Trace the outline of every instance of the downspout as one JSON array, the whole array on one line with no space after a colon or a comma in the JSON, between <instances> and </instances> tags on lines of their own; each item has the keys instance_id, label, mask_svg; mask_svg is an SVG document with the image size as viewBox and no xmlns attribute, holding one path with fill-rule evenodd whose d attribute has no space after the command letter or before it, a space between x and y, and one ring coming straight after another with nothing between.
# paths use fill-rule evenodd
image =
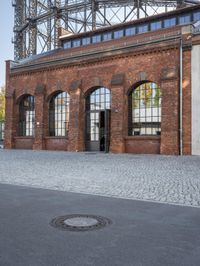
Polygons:
<instances>
[{"instance_id":1,"label":"downspout","mask_svg":"<svg viewBox=\"0 0 200 266\"><path fill-rule=\"evenodd\" d=\"M179 109L180 115L180 124L179 133L180 149L180 154L182 157L183 153L183 88L182 84L183 80L183 54L182 41L182 37L180 40L180 96L179 94L180 98L179 101L180 111Z\"/></svg>"}]
</instances>

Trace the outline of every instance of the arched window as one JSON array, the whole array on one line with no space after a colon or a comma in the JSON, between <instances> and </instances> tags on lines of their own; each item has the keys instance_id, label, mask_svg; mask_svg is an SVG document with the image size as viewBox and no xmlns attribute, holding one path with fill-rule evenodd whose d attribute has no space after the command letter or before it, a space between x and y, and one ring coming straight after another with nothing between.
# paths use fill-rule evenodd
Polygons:
<instances>
[{"instance_id":1,"label":"arched window","mask_svg":"<svg viewBox=\"0 0 200 266\"><path fill-rule=\"evenodd\" d=\"M100 87L93 91L87 98L87 107L86 105L87 110L95 111L100 110L110 109L111 94L109 89L108 89L104 87Z\"/></svg>"},{"instance_id":2,"label":"arched window","mask_svg":"<svg viewBox=\"0 0 200 266\"><path fill-rule=\"evenodd\" d=\"M35 116L35 100L34 96L28 95L24 97L23 97L19 105L19 135L22 136L34 136L34 132Z\"/></svg>"},{"instance_id":3,"label":"arched window","mask_svg":"<svg viewBox=\"0 0 200 266\"><path fill-rule=\"evenodd\" d=\"M69 108L70 98L68 93L66 92L59 92L52 97L49 104L49 135L52 136L66 136L68 135L69 123Z\"/></svg>"},{"instance_id":4,"label":"arched window","mask_svg":"<svg viewBox=\"0 0 200 266\"><path fill-rule=\"evenodd\" d=\"M151 82L147 82L137 87L130 93L129 98L129 135L160 135L161 129L161 91L157 84Z\"/></svg>"}]
</instances>

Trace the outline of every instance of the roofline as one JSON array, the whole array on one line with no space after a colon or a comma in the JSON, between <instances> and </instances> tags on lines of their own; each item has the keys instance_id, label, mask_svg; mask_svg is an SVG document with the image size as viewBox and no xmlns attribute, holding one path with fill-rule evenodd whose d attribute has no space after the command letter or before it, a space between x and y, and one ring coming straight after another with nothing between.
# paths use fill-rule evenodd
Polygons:
<instances>
[{"instance_id":1,"label":"roofline","mask_svg":"<svg viewBox=\"0 0 200 266\"><path fill-rule=\"evenodd\" d=\"M95 51L88 50L84 52L74 53L75 54L70 53L65 55L65 54L60 57L48 59L44 61L40 62L37 61L31 62L27 65L16 65L11 66L11 76L17 74L21 74L25 72L40 71L42 69L59 67L68 65L72 66L73 65L80 64L80 59L83 59L84 63L92 60L97 60L107 57L119 56L123 56L131 50L137 48L144 52L142 47L152 45L163 43L171 42L173 49L176 47L176 41L180 40L181 36L181 31L179 26L176 32L172 32L172 35L166 36L164 33L161 39L159 35L157 39L152 39L150 35L148 41L145 37L142 41L138 42L138 40L133 41L129 42L124 42L115 47L112 45L103 50L102 49L94 50ZM169 49L169 47L165 45L161 49ZM155 49L155 46L147 48L150 50ZM123 51L123 53L120 52Z\"/></svg>"}]
</instances>

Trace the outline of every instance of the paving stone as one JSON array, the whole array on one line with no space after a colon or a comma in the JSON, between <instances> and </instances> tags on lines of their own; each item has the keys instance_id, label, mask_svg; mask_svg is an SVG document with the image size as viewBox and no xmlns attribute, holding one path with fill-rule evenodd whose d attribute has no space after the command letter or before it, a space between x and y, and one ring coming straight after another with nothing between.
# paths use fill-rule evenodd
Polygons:
<instances>
[{"instance_id":1,"label":"paving stone","mask_svg":"<svg viewBox=\"0 0 200 266\"><path fill-rule=\"evenodd\" d=\"M91 156L86 153L79 153L47 151L4 150L0 150L0 182L4 183L46 188L56 190L68 191L130 199L138 199L195 206L200 206L200 156L186 156L182 157L174 156L140 155L122 154L110 154L96 153Z\"/></svg>"}]
</instances>

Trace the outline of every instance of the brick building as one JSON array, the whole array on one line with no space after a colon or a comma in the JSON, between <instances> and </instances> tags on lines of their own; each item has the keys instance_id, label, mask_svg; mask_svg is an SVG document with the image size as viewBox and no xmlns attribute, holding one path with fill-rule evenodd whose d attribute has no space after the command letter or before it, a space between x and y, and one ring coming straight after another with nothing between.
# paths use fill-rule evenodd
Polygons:
<instances>
[{"instance_id":1,"label":"brick building","mask_svg":"<svg viewBox=\"0 0 200 266\"><path fill-rule=\"evenodd\" d=\"M200 4L192 7L184 8L166 13L110 27L102 28L91 32L68 36L60 36L60 48L56 50L16 62L6 61L6 113L5 148L61 150L70 151L102 151L135 153L166 154L176 155L181 154L200 154L200 36L199 32Z\"/></svg>"}]
</instances>

